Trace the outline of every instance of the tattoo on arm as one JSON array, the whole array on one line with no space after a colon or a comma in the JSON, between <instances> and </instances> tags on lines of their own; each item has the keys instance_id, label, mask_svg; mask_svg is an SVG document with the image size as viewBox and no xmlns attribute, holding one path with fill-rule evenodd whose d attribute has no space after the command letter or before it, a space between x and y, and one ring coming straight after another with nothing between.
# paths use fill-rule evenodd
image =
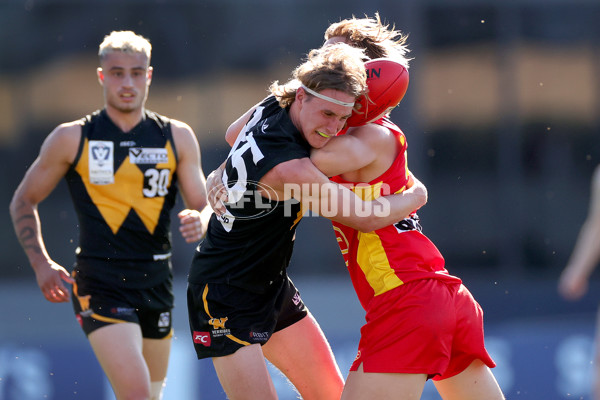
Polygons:
<instances>
[{"instance_id":1,"label":"tattoo on arm","mask_svg":"<svg viewBox=\"0 0 600 400\"><path fill-rule=\"evenodd\" d=\"M39 254L41 253L41 249L35 242L31 243L32 239L36 238L36 233L34 228L30 226L25 226L18 231L17 235L18 239L22 246L26 250L31 250ZM33 214L28 214L20 217L16 220L16 224L18 224L22 221L28 219L35 219Z\"/></svg>"}]
</instances>

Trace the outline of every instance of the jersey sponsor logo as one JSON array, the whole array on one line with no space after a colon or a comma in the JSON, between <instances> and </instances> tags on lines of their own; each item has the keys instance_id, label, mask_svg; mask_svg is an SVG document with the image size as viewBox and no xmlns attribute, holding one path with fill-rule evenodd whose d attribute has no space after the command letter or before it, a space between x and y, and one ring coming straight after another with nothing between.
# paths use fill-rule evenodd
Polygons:
<instances>
[{"instance_id":1,"label":"jersey sponsor logo","mask_svg":"<svg viewBox=\"0 0 600 400\"><path fill-rule=\"evenodd\" d=\"M111 141L103 141L91 140L88 147L89 179L92 184L103 185L114 183L114 143Z\"/></svg>"},{"instance_id":2,"label":"jersey sponsor logo","mask_svg":"<svg viewBox=\"0 0 600 400\"><path fill-rule=\"evenodd\" d=\"M166 148L144 148L137 147L129 149L129 159L132 164L159 164L168 162L168 154Z\"/></svg>"},{"instance_id":3,"label":"jersey sponsor logo","mask_svg":"<svg viewBox=\"0 0 600 400\"><path fill-rule=\"evenodd\" d=\"M136 145L136 142L134 141L121 141L119 144L120 147L132 147Z\"/></svg>"},{"instance_id":4,"label":"jersey sponsor logo","mask_svg":"<svg viewBox=\"0 0 600 400\"><path fill-rule=\"evenodd\" d=\"M193 333L193 341L194 343L203 345L207 347L210 347L211 343L211 337L209 332L205 332L195 331Z\"/></svg>"},{"instance_id":5,"label":"jersey sponsor logo","mask_svg":"<svg viewBox=\"0 0 600 400\"><path fill-rule=\"evenodd\" d=\"M251 331L249 334L250 339L256 342L266 342L268 341L270 337L270 333L268 332L257 332Z\"/></svg>"},{"instance_id":6,"label":"jersey sponsor logo","mask_svg":"<svg viewBox=\"0 0 600 400\"><path fill-rule=\"evenodd\" d=\"M123 315L131 315L135 312L135 308L121 307L114 307L110 309L111 314L112 314L116 316Z\"/></svg>"}]
</instances>

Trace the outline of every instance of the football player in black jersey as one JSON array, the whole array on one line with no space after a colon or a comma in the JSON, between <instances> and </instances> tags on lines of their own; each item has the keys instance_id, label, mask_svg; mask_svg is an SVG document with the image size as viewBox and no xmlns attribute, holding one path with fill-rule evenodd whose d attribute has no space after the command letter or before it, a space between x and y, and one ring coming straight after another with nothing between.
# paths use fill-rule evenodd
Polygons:
<instances>
[{"instance_id":1,"label":"football player in black jersey","mask_svg":"<svg viewBox=\"0 0 600 400\"><path fill-rule=\"evenodd\" d=\"M46 139L37 158L28 170L13 196L10 209L15 231L35 272L38 285L49 302L67 302L71 298L76 316L113 388L117 399L161 399L166 376L172 336L171 312L173 305L170 230L170 215L179 188L187 209L179 213L181 235L190 243L200 240L205 232L209 209L206 205L205 177L201 169L199 144L192 129L185 123L167 118L144 109L153 72L150 65L151 45L147 39L130 31L116 31L105 37L99 48L100 66L96 72L104 93L104 108L81 119L59 125ZM79 240L75 266L72 273L52 260L44 244L37 205L50 194L63 177L66 179L79 220ZM68 287L71 283L73 293L71 297Z\"/></svg>"},{"instance_id":2,"label":"football player in black jersey","mask_svg":"<svg viewBox=\"0 0 600 400\"><path fill-rule=\"evenodd\" d=\"M223 179L228 188L228 201L225 213L211 217L206 238L197 249L189 274L188 305L191 333L198 358L211 357L221 383L230 399L277 399L266 365L264 356L289 378L303 399L339 399L343 388L343 379L325 337L285 271L291 256L296 228L307 208L360 230L369 231L388 225L403 218L426 201L426 194L418 184L404 193L370 201L363 201L351 191L332 182L313 165L309 158L311 149L322 147L343 128L356 100L366 89L366 77L362 52L345 44L338 44L310 52L307 61L296 68L290 81L282 85L275 82L271 87L271 95L255 108L233 146L225 164Z\"/></svg>"}]
</instances>

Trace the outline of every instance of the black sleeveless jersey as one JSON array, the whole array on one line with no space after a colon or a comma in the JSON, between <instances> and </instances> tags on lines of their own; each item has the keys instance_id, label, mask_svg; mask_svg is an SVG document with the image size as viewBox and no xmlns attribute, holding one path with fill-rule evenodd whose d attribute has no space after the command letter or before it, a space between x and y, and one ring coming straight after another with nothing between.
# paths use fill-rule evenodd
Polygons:
<instances>
[{"instance_id":1,"label":"black sleeveless jersey","mask_svg":"<svg viewBox=\"0 0 600 400\"><path fill-rule=\"evenodd\" d=\"M292 252L296 227L302 216L300 202L293 200L283 201L276 198L262 197L258 190L267 187L258 181L275 166L286 161L310 157L310 146L293 124L286 110L281 108L274 97L270 96L260 104L240 134L227 159L223 179L228 191L227 213L220 217L212 215L205 240L197 247L188 277L189 283L202 284L211 282L225 283L261 294L274 282L284 277Z\"/></svg>"},{"instance_id":2,"label":"black sleeveless jersey","mask_svg":"<svg viewBox=\"0 0 600 400\"><path fill-rule=\"evenodd\" d=\"M177 192L177 157L169 119L146 110L142 121L129 132L125 133L111 121L104 109L82 118L81 139L77 155L73 164L65 176L79 221L79 246L77 250L77 258L92 258L110 261L141 261L166 260L171 254L170 212L175 204Z\"/></svg>"}]
</instances>

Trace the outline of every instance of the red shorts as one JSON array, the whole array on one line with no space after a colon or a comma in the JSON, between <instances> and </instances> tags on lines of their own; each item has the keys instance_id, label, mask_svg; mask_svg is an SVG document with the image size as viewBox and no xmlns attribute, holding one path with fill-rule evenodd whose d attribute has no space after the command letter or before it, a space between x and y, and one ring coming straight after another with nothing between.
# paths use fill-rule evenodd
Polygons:
<instances>
[{"instance_id":1,"label":"red shorts","mask_svg":"<svg viewBox=\"0 0 600 400\"><path fill-rule=\"evenodd\" d=\"M377 373L398 373L427 374L428 378L439 380L449 378L463 371L476 359L480 359L491 368L496 366L484 346L483 311L464 285L444 282L436 279L428 279L409 282L373 298L366 313L366 323L361 329L361 336L357 356L350 369L355 372L362 362L364 372Z\"/></svg>"}]
</instances>

